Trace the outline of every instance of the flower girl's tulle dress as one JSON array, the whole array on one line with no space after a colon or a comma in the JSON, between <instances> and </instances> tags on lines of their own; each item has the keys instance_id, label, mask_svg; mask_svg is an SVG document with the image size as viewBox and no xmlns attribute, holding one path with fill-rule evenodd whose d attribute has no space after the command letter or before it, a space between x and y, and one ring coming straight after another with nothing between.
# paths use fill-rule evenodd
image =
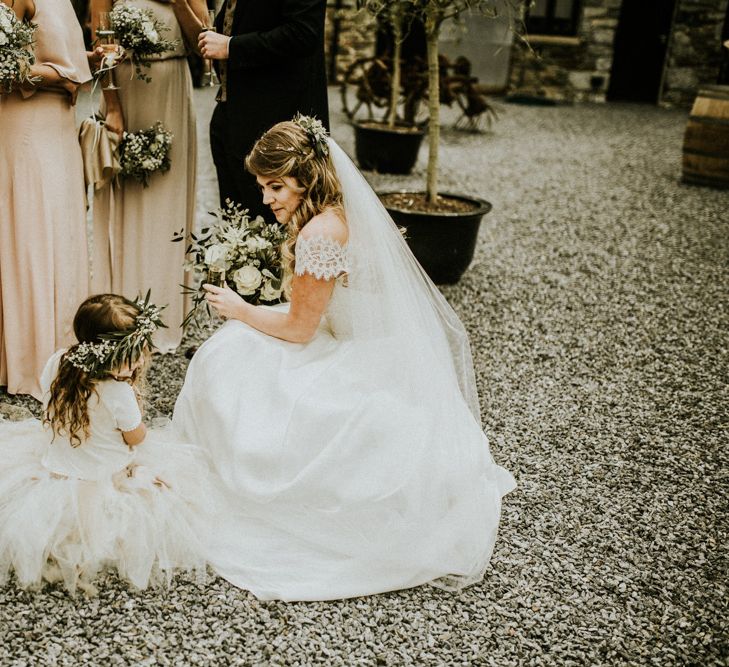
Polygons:
<instances>
[{"instance_id":1,"label":"flower girl's tulle dress","mask_svg":"<svg viewBox=\"0 0 729 667\"><path fill-rule=\"evenodd\" d=\"M97 383L97 395L89 401L90 437L76 448L64 437L53 437L36 419L13 423L0 421L0 583L6 582L12 571L20 587L38 586L43 580L62 580L72 594L78 586L87 588L101 568L111 567L138 589L170 579L175 569L195 570L201 577L205 571L204 550L215 491L194 447L171 440L169 427L149 429L145 442L133 449L126 446L119 430L133 430L142 420L132 388L124 382L108 380ZM62 350L49 359L40 382L47 396Z\"/></svg>"}]
</instances>

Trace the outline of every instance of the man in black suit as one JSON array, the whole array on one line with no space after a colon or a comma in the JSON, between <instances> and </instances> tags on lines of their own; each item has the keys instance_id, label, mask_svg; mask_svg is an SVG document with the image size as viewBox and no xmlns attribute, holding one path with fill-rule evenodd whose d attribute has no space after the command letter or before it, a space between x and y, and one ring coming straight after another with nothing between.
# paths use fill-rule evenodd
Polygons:
<instances>
[{"instance_id":1,"label":"man in black suit","mask_svg":"<svg viewBox=\"0 0 729 667\"><path fill-rule=\"evenodd\" d=\"M211 149L217 172L221 205L229 198L250 209L253 215L261 214L270 219L270 211L262 203L262 199L254 178L245 171L243 161L255 142L265 131L278 122L291 119L297 112L316 116L328 127L328 109L324 52L324 28L326 0L226 0L216 19L216 32L209 31L200 33L199 46L203 56L214 59L217 63L221 86L210 126Z\"/></svg>"}]
</instances>

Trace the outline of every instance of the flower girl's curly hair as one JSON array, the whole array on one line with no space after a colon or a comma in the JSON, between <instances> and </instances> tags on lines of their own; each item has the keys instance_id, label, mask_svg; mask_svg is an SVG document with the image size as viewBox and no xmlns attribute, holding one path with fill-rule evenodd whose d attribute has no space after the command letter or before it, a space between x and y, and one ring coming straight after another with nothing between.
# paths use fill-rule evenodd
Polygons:
<instances>
[{"instance_id":1,"label":"flower girl's curly hair","mask_svg":"<svg viewBox=\"0 0 729 667\"><path fill-rule=\"evenodd\" d=\"M96 391L96 383L112 375L113 371L90 372L75 360L82 346L90 347L103 345L102 335L128 331L134 328L141 309L138 305L121 296L113 294L100 294L88 298L79 307L74 318L73 327L78 343L70 347L61 357L57 374L50 387L50 397L44 413L44 425L50 426L55 436L60 435L68 437L72 446L76 447L89 437L88 401ZM146 370L146 362L134 371L130 379L137 389L141 390Z\"/></svg>"},{"instance_id":2,"label":"flower girl's curly hair","mask_svg":"<svg viewBox=\"0 0 729 667\"><path fill-rule=\"evenodd\" d=\"M317 139L297 121L285 121L275 125L258 140L245 160L245 167L252 175L277 178L294 177L301 187L302 201L294 212L288 225L288 238L281 247L282 263L284 270L284 293L289 297L295 264L295 245L300 230L316 215L327 209L334 209L343 214L343 203L340 183L327 151L318 150L322 138Z\"/></svg>"}]
</instances>

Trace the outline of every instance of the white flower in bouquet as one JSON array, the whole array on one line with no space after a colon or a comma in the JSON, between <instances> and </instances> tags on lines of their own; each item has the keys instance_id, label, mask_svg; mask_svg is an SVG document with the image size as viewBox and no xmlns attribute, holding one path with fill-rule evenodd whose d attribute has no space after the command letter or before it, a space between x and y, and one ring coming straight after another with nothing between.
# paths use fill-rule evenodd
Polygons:
<instances>
[{"instance_id":1,"label":"white flower in bouquet","mask_svg":"<svg viewBox=\"0 0 729 667\"><path fill-rule=\"evenodd\" d=\"M175 235L173 241L187 241L185 270L194 272L200 284L213 280L213 272L225 271L228 285L246 301L253 304L278 302L282 300L283 269L281 262L281 246L288 236L286 227L278 223L267 223L262 217L250 218L248 211L239 205L228 202L226 206L211 213L215 218L214 222L199 233L186 235L182 232ZM183 326L199 318L202 308L211 317L211 312L204 297L205 293L201 287L183 287L185 293L191 296L192 308L185 318Z\"/></svg>"},{"instance_id":2,"label":"white flower in bouquet","mask_svg":"<svg viewBox=\"0 0 729 667\"><path fill-rule=\"evenodd\" d=\"M266 281L261 289L261 300L271 302L279 300L282 295L283 289L282 285L275 289L273 286L273 281L268 280L270 281Z\"/></svg>"},{"instance_id":3,"label":"white flower in bouquet","mask_svg":"<svg viewBox=\"0 0 729 667\"><path fill-rule=\"evenodd\" d=\"M263 281L263 277L261 273L252 263L236 270L232 276L234 283L239 294L244 295L249 295L254 294L261 285Z\"/></svg>"},{"instance_id":4,"label":"white flower in bouquet","mask_svg":"<svg viewBox=\"0 0 729 667\"><path fill-rule=\"evenodd\" d=\"M246 239L245 243L247 248L249 252L254 253L260 250L264 250L271 247L271 243L267 240L263 238L251 236Z\"/></svg>"},{"instance_id":5,"label":"white flower in bouquet","mask_svg":"<svg viewBox=\"0 0 729 667\"><path fill-rule=\"evenodd\" d=\"M10 8L6 6L0 13L0 28L3 34L6 38L6 44L8 40L7 35L11 34L13 27L13 23L10 17L12 16L16 21L17 18Z\"/></svg>"},{"instance_id":6,"label":"white flower in bouquet","mask_svg":"<svg viewBox=\"0 0 729 667\"><path fill-rule=\"evenodd\" d=\"M167 40L162 37L162 33L170 29L157 18L151 10L141 8L121 2L115 5L111 12L111 20L115 33L121 46L131 54L137 78L150 82L150 77L142 72L142 67L150 67L149 58L156 55L175 49L178 44L177 40Z\"/></svg>"},{"instance_id":7,"label":"white flower in bouquet","mask_svg":"<svg viewBox=\"0 0 729 667\"><path fill-rule=\"evenodd\" d=\"M10 92L17 85L34 81L30 74L30 68L35 62L35 58L31 49L34 39L35 25L27 21L19 21L15 14L7 5L0 3L0 91Z\"/></svg>"},{"instance_id":8,"label":"white flower in bouquet","mask_svg":"<svg viewBox=\"0 0 729 667\"><path fill-rule=\"evenodd\" d=\"M154 25L151 21L144 21L141 26L142 31L151 44L157 44L160 38L159 34Z\"/></svg>"},{"instance_id":9,"label":"white flower in bouquet","mask_svg":"<svg viewBox=\"0 0 729 667\"><path fill-rule=\"evenodd\" d=\"M227 260L230 248L222 244L215 244L206 249L204 262L207 266L216 268L222 270L227 270L229 263Z\"/></svg>"}]
</instances>

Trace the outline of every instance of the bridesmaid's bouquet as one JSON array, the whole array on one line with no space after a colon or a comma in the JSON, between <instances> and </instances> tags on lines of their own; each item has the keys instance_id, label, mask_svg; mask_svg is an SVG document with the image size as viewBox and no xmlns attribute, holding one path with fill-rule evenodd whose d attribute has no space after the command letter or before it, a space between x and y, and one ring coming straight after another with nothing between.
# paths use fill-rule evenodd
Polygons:
<instances>
[{"instance_id":1,"label":"bridesmaid's bouquet","mask_svg":"<svg viewBox=\"0 0 729 667\"><path fill-rule=\"evenodd\" d=\"M25 83L33 80L29 73L30 67L36 61L31 48L33 42L35 27L32 23L19 20L14 11L4 4L0 2L0 92L10 92L14 85Z\"/></svg>"},{"instance_id":2,"label":"bridesmaid's bouquet","mask_svg":"<svg viewBox=\"0 0 729 667\"><path fill-rule=\"evenodd\" d=\"M210 213L217 219L197 235L180 232L172 237L174 242L187 241L185 271L193 271L201 284L206 282L220 286L226 283L246 301L253 304L276 303L282 301L282 269L280 248L287 237L286 226L278 223L267 223L261 216L251 219L247 209L228 200L225 207ZM184 292L192 297L192 308L183 321L183 327L198 319L202 305L209 319L211 315L202 287L195 288L183 286Z\"/></svg>"},{"instance_id":3,"label":"bridesmaid's bouquet","mask_svg":"<svg viewBox=\"0 0 729 667\"><path fill-rule=\"evenodd\" d=\"M142 72L142 67L150 68L150 63L146 60L150 56L157 55L176 48L178 41L164 39L161 34L170 29L156 17L152 11L119 2L113 8L110 15L110 20L114 30L115 36L119 43L125 50L130 52L137 78L148 82L152 79L146 74Z\"/></svg>"},{"instance_id":4,"label":"bridesmaid's bouquet","mask_svg":"<svg viewBox=\"0 0 729 667\"><path fill-rule=\"evenodd\" d=\"M172 143L173 135L165 129L162 123L158 121L155 125L147 129L134 132L124 132L119 147L120 176L126 178L133 178L147 187L150 175L157 171L164 173L170 169L171 163L169 155Z\"/></svg>"}]
</instances>

